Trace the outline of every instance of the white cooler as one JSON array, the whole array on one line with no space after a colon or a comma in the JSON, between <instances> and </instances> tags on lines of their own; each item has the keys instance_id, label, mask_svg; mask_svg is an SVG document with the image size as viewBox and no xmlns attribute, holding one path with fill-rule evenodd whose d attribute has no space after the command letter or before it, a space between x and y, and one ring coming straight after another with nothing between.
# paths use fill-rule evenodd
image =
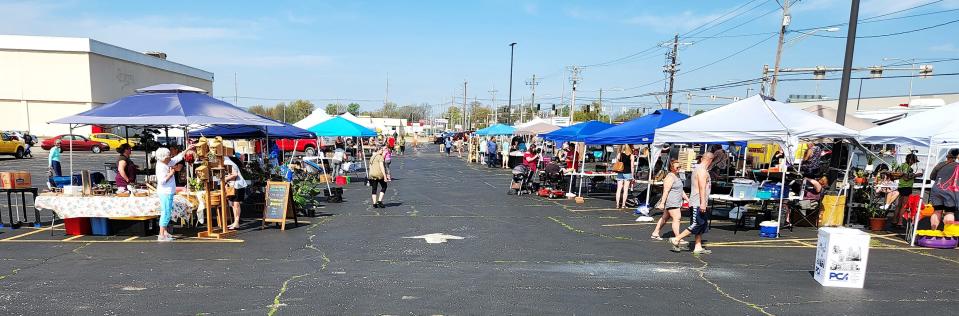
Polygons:
<instances>
[{"instance_id":1,"label":"white cooler","mask_svg":"<svg viewBox=\"0 0 959 316\"><path fill-rule=\"evenodd\" d=\"M814 279L823 286L838 287L862 288L864 283L870 242L870 235L860 230L841 227L825 227L819 229L815 264L814 269Z\"/></svg>"}]
</instances>

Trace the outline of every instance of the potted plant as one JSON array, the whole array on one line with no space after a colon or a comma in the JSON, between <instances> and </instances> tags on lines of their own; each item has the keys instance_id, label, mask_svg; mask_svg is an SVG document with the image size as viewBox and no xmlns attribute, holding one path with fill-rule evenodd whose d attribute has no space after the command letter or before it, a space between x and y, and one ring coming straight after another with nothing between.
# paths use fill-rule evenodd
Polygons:
<instances>
[{"instance_id":1,"label":"potted plant","mask_svg":"<svg viewBox=\"0 0 959 316\"><path fill-rule=\"evenodd\" d=\"M871 231L882 231L886 226L887 220L886 216L886 211L880 208L877 203L871 202L867 204L867 212L870 216L869 221L869 227Z\"/></svg>"},{"instance_id":2,"label":"potted plant","mask_svg":"<svg viewBox=\"0 0 959 316\"><path fill-rule=\"evenodd\" d=\"M874 169L874 165L873 165L875 157L874 155L868 154L866 157L867 161L867 165L865 166L865 170L869 172L873 171Z\"/></svg>"},{"instance_id":3,"label":"potted plant","mask_svg":"<svg viewBox=\"0 0 959 316\"><path fill-rule=\"evenodd\" d=\"M855 174L855 183L859 185L861 185L865 184L866 180L866 175L865 171L861 170L857 170Z\"/></svg>"}]
</instances>

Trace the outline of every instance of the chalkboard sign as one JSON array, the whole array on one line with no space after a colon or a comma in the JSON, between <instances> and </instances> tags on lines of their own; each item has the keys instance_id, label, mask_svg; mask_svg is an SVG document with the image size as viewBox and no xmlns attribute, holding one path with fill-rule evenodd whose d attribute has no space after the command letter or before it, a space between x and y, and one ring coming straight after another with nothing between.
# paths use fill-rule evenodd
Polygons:
<instances>
[{"instance_id":1,"label":"chalkboard sign","mask_svg":"<svg viewBox=\"0 0 959 316\"><path fill-rule=\"evenodd\" d=\"M292 210L290 201L291 191L291 186L289 182L268 182L265 189L265 193L266 199L264 208L263 221L264 227L267 222L280 223L281 229L285 230L285 224L288 218L292 217L296 222L296 217Z\"/></svg>"}]
</instances>

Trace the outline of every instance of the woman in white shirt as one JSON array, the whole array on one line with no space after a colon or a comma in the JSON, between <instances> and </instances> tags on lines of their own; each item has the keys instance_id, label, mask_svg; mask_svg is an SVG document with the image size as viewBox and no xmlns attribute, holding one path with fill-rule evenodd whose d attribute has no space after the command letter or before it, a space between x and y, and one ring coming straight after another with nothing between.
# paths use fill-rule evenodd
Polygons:
<instances>
[{"instance_id":1,"label":"woman in white shirt","mask_svg":"<svg viewBox=\"0 0 959 316\"><path fill-rule=\"evenodd\" d=\"M183 159L184 154L192 150L194 146L190 144L185 151L173 157L170 157L170 150L166 148L159 148L154 154L157 162L155 172L157 183L157 191L160 201L160 211L161 209L160 219L158 241L173 241L172 235L168 233L168 227L171 219L171 215L173 208L173 202L176 186L174 177L175 173L173 169L176 164Z\"/></svg>"},{"instance_id":2,"label":"woman in white shirt","mask_svg":"<svg viewBox=\"0 0 959 316\"><path fill-rule=\"evenodd\" d=\"M241 206L241 202L245 199L247 183L241 172L240 171L239 160L232 156L224 157L224 165L229 166L231 171L231 173L225 177L228 185L234 188L234 195L227 197L233 209L234 222L226 228L233 230L237 229L240 225Z\"/></svg>"}]
</instances>

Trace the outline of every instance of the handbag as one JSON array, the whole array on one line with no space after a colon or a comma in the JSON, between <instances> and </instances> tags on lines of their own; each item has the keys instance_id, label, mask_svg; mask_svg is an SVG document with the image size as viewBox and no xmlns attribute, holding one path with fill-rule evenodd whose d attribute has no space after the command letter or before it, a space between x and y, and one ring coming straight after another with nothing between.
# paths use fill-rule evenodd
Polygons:
<instances>
[{"instance_id":1,"label":"handbag","mask_svg":"<svg viewBox=\"0 0 959 316\"><path fill-rule=\"evenodd\" d=\"M226 196L231 197L236 195L236 189L233 185L229 185L229 183L226 187Z\"/></svg>"},{"instance_id":2,"label":"handbag","mask_svg":"<svg viewBox=\"0 0 959 316\"><path fill-rule=\"evenodd\" d=\"M619 161L616 161L611 168L611 171L617 172L621 172L624 170L624 166L623 162Z\"/></svg>"}]
</instances>

